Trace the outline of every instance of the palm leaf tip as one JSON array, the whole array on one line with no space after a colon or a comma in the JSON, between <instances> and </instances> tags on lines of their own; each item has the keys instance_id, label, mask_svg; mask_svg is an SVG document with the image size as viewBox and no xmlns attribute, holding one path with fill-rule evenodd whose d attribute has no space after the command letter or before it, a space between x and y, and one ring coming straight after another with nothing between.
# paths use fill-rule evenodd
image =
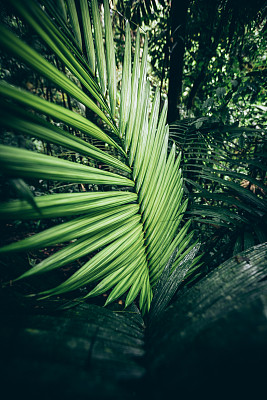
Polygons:
<instances>
[{"instance_id":1,"label":"palm leaf tip","mask_svg":"<svg viewBox=\"0 0 267 400\"><path fill-rule=\"evenodd\" d=\"M169 149L169 130L166 124L167 112L167 102L159 114L160 94L157 88L150 113L150 85L147 81L148 40L145 35L143 52L140 51L140 31L137 31L133 65L130 25L126 23L125 44L119 107L116 101L117 93L116 69L112 29L108 1L104 0L104 30L100 15L97 0L92 0L90 10L85 0L67 2L67 18L49 17L50 2L45 2L45 8L39 8L34 1L29 0L17 6L23 17L32 27L68 70L67 75L4 27L0 41L4 50L10 52L47 79L58 88L87 107L87 115L97 114L98 122L56 103L52 97L50 101L4 82L0 83L3 108L0 117L6 128L50 143L52 147L58 145L78 154L79 161L68 156L63 159L55 154L49 155L10 146L0 145L2 173L9 178L37 179L97 186L98 192L47 194L35 198L36 208L24 199L11 201L0 204L0 218L16 219L23 213L21 219L67 217L62 223L16 243L2 247L0 252L27 251L61 243L63 247L23 274L20 279L57 269L87 258L69 278L54 288L41 292L45 296L59 295L91 285L86 298L97 296L110 291L106 305L125 295L125 308L138 299L143 314L149 310L153 295L153 289L174 249L179 246L175 262L178 266L190 245L192 234L187 234L190 222L180 228L187 203L182 201L183 193L181 172L179 165L181 157L174 145ZM76 7L77 3L84 13L80 19ZM4 122L6 112L11 121ZM89 160L94 162L95 167L87 165ZM99 142L105 143L105 148L100 148ZM39 114L46 116L46 121ZM88 69L86 58L90 65Z\"/></svg>"}]
</instances>

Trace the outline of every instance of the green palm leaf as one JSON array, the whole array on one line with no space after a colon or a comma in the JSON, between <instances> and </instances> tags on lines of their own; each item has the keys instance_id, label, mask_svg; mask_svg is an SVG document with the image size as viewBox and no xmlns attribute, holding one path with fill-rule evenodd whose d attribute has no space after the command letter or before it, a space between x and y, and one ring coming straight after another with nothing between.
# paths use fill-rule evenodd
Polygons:
<instances>
[{"instance_id":1,"label":"green palm leaf","mask_svg":"<svg viewBox=\"0 0 267 400\"><path fill-rule=\"evenodd\" d=\"M265 226L263 221L267 213L266 190L266 136L263 130L244 127L225 126L206 118L200 118L196 120L192 119L176 122L170 126L171 137L182 151L182 163L185 186L191 200L187 213L198 228L202 226L202 237L207 257L204 261L208 264L215 266L223 257L227 258L258 243L266 242ZM216 260L213 260L214 249L219 256Z\"/></svg>"},{"instance_id":2,"label":"green palm leaf","mask_svg":"<svg viewBox=\"0 0 267 400\"><path fill-rule=\"evenodd\" d=\"M105 192L69 193L67 197L66 194L57 194L35 197L34 200L39 211L37 211L30 205L28 201L18 200L12 200L1 204L0 215L0 219L15 219L19 216L20 219L31 219L61 216L66 216L83 214L92 212L95 213L106 211L108 209L137 201L138 196L134 193L123 191L108 191Z\"/></svg>"},{"instance_id":3,"label":"green palm leaf","mask_svg":"<svg viewBox=\"0 0 267 400\"><path fill-rule=\"evenodd\" d=\"M86 0L80 0L80 4L82 20L84 34L84 38L86 50L87 57L89 64L91 70L94 75L95 73L95 53L93 37L91 25L90 12L89 14L88 4Z\"/></svg>"},{"instance_id":4,"label":"green palm leaf","mask_svg":"<svg viewBox=\"0 0 267 400\"><path fill-rule=\"evenodd\" d=\"M192 248L193 231L188 235L190 221L180 228L187 205L184 200L180 164L181 156L174 145L169 149L169 131L166 125L167 103L159 115L159 92L157 88L150 112L150 86L146 79L148 42L145 36L140 64L140 33L137 31L133 65L131 57L132 48L129 24L126 24L126 37L120 98L120 102L117 106L117 88L115 59L111 20L108 2L104 0L104 30L96 0L92 1L92 16L86 1L80 0L81 22L74 1L67 1L67 9L71 27L67 27L66 20L49 1L41 3L42 7L30 0L19 4L12 0L14 7L28 24L33 28L69 72L65 74L5 27L1 27L0 43L3 49L24 62L36 72L49 81L64 97L65 93L83 105L87 109L79 113L5 82L0 82L1 106L0 120L5 128L70 150L80 157L59 157L0 144L2 177L37 179L97 186L98 192L47 194L35 198L35 207L26 200L11 200L0 204L0 218L5 219L35 219L77 216L20 241L2 246L0 252L23 251L64 243L62 248L21 275L19 279L60 268L86 256L87 260L65 281L56 287L41 292L45 296L57 295L78 289L93 283L97 284L84 298L96 296L110 290L106 305L127 293L125 304L127 308L139 295L139 305L143 313L149 310L154 288L171 255L176 248L175 269ZM48 16L54 12L53 19ZM103 190L102 185L106 186L107 191Z\"/></svg>"}]
</instances>

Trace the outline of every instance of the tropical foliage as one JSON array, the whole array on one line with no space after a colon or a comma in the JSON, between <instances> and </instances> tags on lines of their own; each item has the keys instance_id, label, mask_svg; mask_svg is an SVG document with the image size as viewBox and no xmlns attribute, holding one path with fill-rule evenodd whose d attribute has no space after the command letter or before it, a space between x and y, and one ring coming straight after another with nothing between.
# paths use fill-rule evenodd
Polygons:
<instances>
[{"instance_id":1,"label":"tropical foliage","mask_svg":"<svg viewBox=\"0 0 267 400\"><path fill-rule=\"evenodd\" d=\"M158 1L127 1L125 9L134 21L138 20L149 36L149 52L151 56L151 74L158 83L162 90L162 94L168 96L170 110L176 110L176 116L170 112L169 121L173 122L179 117L191 117L212 116L227 124L238 121L243 125L264 125L264 117L258 110L258 106L265 102L266 58L266 2L262 0L240 2L242 0L186 0L182 2ZM139 12L142 3L150 4L144 11Z\"/></svg>"},{"instance_id":2,"label":"tropical foliage","mask_svg":"<svg viewBox=\"0 0 267 400\"><path fill-rule=\"evenodd\" d=\"M78 269L57 287L42 291L43 296L58 295L97 283L83 298L97 296L110 290L106 305L126 293L125 306L129 306L138 295L142 313L149 310L154 288L170 256L176 251L176 260L173 265L173 271L194 246L191 242L193 233L187 234L190 221L180 227L188 203L183 198L182 177L179 167L181 155L169 140L169 130L166 124L167 108L166 102L159 114L160 100L159 90L155 91L150 107L150 85L146 79L148 44L147 37L137 32L132 64L132 46L129 22L126 26L123 66L119 92L118 86L111 18L108 1L104 0L104 11L101 18L97 1L92 0L90 10L86 0L72 1L54 3L46 0L41 5L32 0L21 2L11 1L14 10L26 24L31 33L38 34L38 39L32 47L19 37L20 20L6 17L9 27L1 25L0 40L3 51L14 57L37 73L53 90L47 98L8 82L8 76L0 82L1 100L1 122L7 132L15 132L37 139L37 143L47 142L49 146L47 153L1 144L1 174L23 188L20 192L29 195L2 203L0 209L1 219L41 219L66 217L61 223L34 235L4 246L0 249L1 253L44 248L64 242L63 247L22 274L18 279L57 269L79 260ZM26 184L21 179L31 182L40 180L79 184L82 192L49 194L49 190L40 197L31 198ZM59 157L53 150L53 144L68 150ZM79 107L79 112L73 108L74 100ZM43 45L47 54L42 56Z\"/></svg>"},{"instance_id":3,"label":"tropical foliage","mask_svg":"<svg viewBox=\"0 0 267 400\"><path fill-rule=\"evenodd\" d=\"M187 119L171 124L170 129L170 135L182 152L183 156L181 164L183 170L185 185L185 190L189 198L189 205L185 216L192 219L194 227L198 233L205 255L202 260L208 269L218 265L223 261L257 244L266 242L266 214L267 210L266 193L266 136L264 130L223 124L206 117L207 118Z\"/></svg>"},{"instance_id":4,"label":"tropical foliage","mask_svg":"<svg viewBox=\"0 0 267 400\"><path fill-rule=\"evenodd\" d=\"M266 271L266 139L263 128L265 107L263 103L263 0L255 0L248 5L233 0L168 2L161 0L90 0L27 0L1 1L0 56L1 67L0 208L1 229L0 266L1 279L0 308L1 393L6 398L85 399L114 399L171 398L176 391L181 398L260 397L265 389L267 280ZM168 64L178 79L168 95L177 114L177 97L184 102L179 108L183 120L174 120L162 99L167 96ZM172 124L166 126L167 113ZM147 81L155 83L156 91Z\"/></svg>"}]
</instances>

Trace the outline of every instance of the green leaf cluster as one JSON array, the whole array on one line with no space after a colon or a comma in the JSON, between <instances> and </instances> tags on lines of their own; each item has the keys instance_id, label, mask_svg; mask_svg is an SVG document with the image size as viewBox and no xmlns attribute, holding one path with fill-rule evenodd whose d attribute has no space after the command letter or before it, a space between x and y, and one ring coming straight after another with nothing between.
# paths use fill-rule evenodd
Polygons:
<instances>
[{"instance_id":1,"label":"green leaf cluster","mask_svg":"<svg viewBox=\"0 0 267 400\"><path fill-rule=\"evenodd\" d=\"M64 243L63 248L42 261L24 273L18 279L50 271L68 265L88 255L87 260L66 280L55 287L41 292L45 296L57 295L98 284L83 297L95 296L109 292L106 305L126 294L125 303L126 308L138 297L140 308L143 314L149 310L153 295L153 291L171 255L176 250L174 269L178 266L192 247L193 233L187 234L191 222L180 227L187 205L187 200L183 200L183 181L179 167L181 156L174 144L170 146L169 129L166 124L167 103L159 113L160 97L158 88L150 105L150 85L147 79L147 66L148 44L147 37L142 38L143 46L138 31L132 63L132 44L129 23L126 24L124 57L120 91L117 95L117 76L111 19L108 1L104 0L104 15L102 20L97 0L92 0L90 10L85 0L54 4L49 1L37 2L30 0L19 2L11 0L14 10L33 30L52 53L56 64L26 43L6 26L0 26L0 43L2 50L24 63L63 94L85 106L86 113L79 113L64 104L58 104L5 81L0 82L1 104L0 122L6 129L66 148L81 155L75 160L4 145L0 145L1 174L4 178L29 180L34 179L92 185L108 189L95 192L55 194L47 194L34 198L34 205L25 198L21 200L12 200L0 204L0 215L2 219L38 219L68 216L72 218L23 240L0 247L0 253L23 251Z\"/></svg>"},{"instance_id":2,"label":"green leaf cluster","mask_svg":"<svg viewBox=\"0 0 267 400\"><path fill-rule=\"evenodd\" d=\"M211 268L219 265L221 261L248 249L257 244L266 242L266 215L267 211L266 192L266 136L264 130L222 124L210 118L203 118L196 119L186 119L170 125L171 136L182 151L183 156L182 165L186 191L189 197L189 205L186 213L188 217L192 219L194 227L199 232L205 256L201 261Z\"/></svg>"}]
</instances>

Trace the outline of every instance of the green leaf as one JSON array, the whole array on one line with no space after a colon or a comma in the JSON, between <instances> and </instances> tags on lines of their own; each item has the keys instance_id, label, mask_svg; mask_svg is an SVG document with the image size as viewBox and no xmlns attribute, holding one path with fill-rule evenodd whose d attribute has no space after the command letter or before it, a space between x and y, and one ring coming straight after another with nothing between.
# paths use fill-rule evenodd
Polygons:
<instances>
[{"instance_id":1,"label":"green leaf","mask_svg":"<svg viewBox=\"0 0 267 400\"><path fill-rule=\"evenodd\" d=\"M122 82L121 86L120 109L120 137L124 136L125 131L130 113L131 97L131 43L130 28L128 20L126 23L126 30L125 37L126 35L125 43L124 58L123 65Z\"/></svg>"},{"instance_id":2,"label":"green leaf","mask_svg":"<svg viewBox=\"0 0 267 400\"><path fill-rule=\"evenodd\" d=\"M125 278L121 277L120 281L114 288L110 294L105 304L106 305L107 305L115 300L121 296L125 291L125 288L127 291L129 287L139 278L140 278L140 274L143 275L143 273L147 272L146 269L146 263L144 259L142 264L141 260L140 259L139 261L139 265L138 269L133 272L128 274ZM131 267L134 268L135 264L135 263L136 262L132 263ZM135 293L135 297L136 297L138 293ZM141 267L140 265L141 262Z\"/></svg>"},{"instance_id":3,"label":"green leaf","mask_svg":"<svg viewBox=\"0 0 267 400\"><path fill-rule=\"evenodd\" d=\"M117 89L116 72L115 54L113 37L111 20L110 16L110 12L108 0L104 0L104 17L105 29L106 49L107 67L108 85L108 89L110 104L111 111L113 116L115 116L116 108Z\"/></svg>"},{"instance_id":4,"label":"green leaf","mask_svg":"<svg viewBox=\"0 0 267 400\"><path fill-rule=\"evenodd\" d=\"M48 123L44 120L36 117L31 114L26 115L22 108L12 106L13 112L15 111L18 117L14 117L11 109L7 111L6 108L7 104L3 104L0 111L0 120L2 125L30 136L42 139L48 142L58 144L102 162L113 167L127 172L131 172L130 168L119 160L78 137L71 134L61 129L54 125Z\"/></svg>"},{"instance_id":5,"label":"green leaf","mask_svg":"<svg viewBox=\"0 0 267 400\"><path fill-rule=\"evenodd\" d=\"M59 259L60 250L56 255L57 257L51 256L46 260L35 267L34 267L38 272L53 269L71 262L78 257L79 259L83 254L87 254L108 244L110 244L94 256L91 260L86 263L76 272L64 282L55 288L42 293L44 294L55 295L74 290L91 282L101 278L112 271L112 261L121 255L128 256L132 253L131 245L136 241L140 239L142 240L142 226L139 224L140 216L130 217L127 223L105 234L102 231L99 235L95 235L96 240L89 239L81 241L79 240L74 248L77 253L75 258L73 252L73 248L71 244L64 250L69 250L67 256L65 255L65 251L61 252L65 259L63 261ZM116 262L116 268L118 268L117 260ZM56 265L54 262L56 259Z\"/></svg>"},{"instance_id":6,"label":"green leaf","mask_svg":"<svg viewBox=\"0 0 267 400\"><path fill-rule=\"evenodd\" d=\"M35 210L40 217L41 215L41 211L38 207L35 201L35 199L30 189L26 183L21 179L16 178L18 179L10 179L9 181L11 185L14 189L16 193L21 200L25 200L31 207L31 208Z\"/></svg>"},{"instance_id":7,"label":"green leaf","mask_svg":"<svg viewBox=\"0 0 267 400\"><path fill-rule=\"evenodd\" d=\"M98 213L125 204L137 201L137 195L134 193L119 191L108 191L106 192L69 193L48 195L34 198L36 204L38 208L38 213L27 201L17 200L12 200L8 202L4 202L0 203L0 215L1 219L30 219L65 216L82 214L87 213Z\"/></svg>"},{"instance_id":8,"label":"green leaf","mask_svg":"<svg viewBox=\"0 0 267 400\"><path fill-rule=\"evenodd\" d=\"M130 256L126 260L123 256L122 261L126 264L111 273L105 278L87 295L84 297L86 298L99 295L104 293L115 285L130 274L132 270L136 270L140 261L144 257L136 252L138 251L133 251ZM135 298L137 295L136 293L133 297ZM110 269L110 264L109 267Z\"/></svg>"},{"instance_id":9,"label":"green leaf","mask_svg":"<svg viewBox=\"0 0 267 400\"><path fill-rule=\"evenodd\" d=\"M86 263L66 281L56 288L43 292L46 294L58 294L76 289L90 282L98 279L107 273L111 268L110 263L126 249L130 250L129 246L133 244L131 237L135 240L140 236L141 225L139 224L140 216L136 215L128 219L127 223L122 222L115 228L107 228L92 236L80 238L47 258L19 277L19 279L32 275L47 272L60 267L66 265L107 245L103 250L95 255L90 261ZM104 264L107 270L102 269Z\"/></svg>"},{"instance_id":10,"label":"green leaf","mask_svg":"<svg viewBox=\"0 0 267 400\"><path fill-rule=\"evenodd\" d=\"M127 128L125 136L125 143L126 151L128 152L133 132L134 125L137 105L138 82L139 78L140 70L140 64L139 60L140 54L140 33L139 28L137 30L135 46L134 60L132 72L131 82L131 86L129 89L131 92L131 98L127 97L126 100L127 104L130 103L131 111L129 115L129 119L127 124ZM128 86L127 75L127 64L125 67L125 76L126 86L122 85L122 90ZM127 54L130 50L125 46L125 58ZM124 62L128 63L128 68L130 61L127 57ZM121 106L122 111L125 108L124 103ZM127 49L127 53L126 52Z\"/></svg>"},{"instance_id":11,"label":"green leaf","mask_svg":"<svg viewBox=\"0 0 267 400\"><path fill-rule=\"evenodd\" d=\"M129 152L129 156L130 166L133 164L135 157L137 146L138 140L141 134L141 123L143 115L145 92L146 77L147 67L148 43L147 35L145 36L145 40L142 57L140 71L140 76L138 86L137 101L137 105L134 124Z\"/></svg>"},{"instance_id":12,"label":"green leaf","mask_svg":"<svg viewBox=\"0 0 267 400\"><path fill-rule=\"evenodd\" d=\"M87 0L80 0L81 15L82 19L83 26L84 38L86 49L87 57L89 64L90 69L92 70L93 74L95 74L95 53L93 37L91 25L90 12L89 14L88 4Z\"/></svg>"},{"instance_id":13,"label":"green leaf","mask_svg":"<svg viewBox=\"0 0 267 400\"><path fill-rule=\"evenodd\" d=\"M102 27L98 6L98 4L97 0L92 0L91 4L92 8L92 13L94 30L95 44L97 64L98 72L103 95L105 95L106 91L107 74L106 61L105 53L104 48L103 42Z\"/></svg>"},{"instance_id":14,"label":"green leaf","mask_svg":"<svg viewBox=\"0 0 267 400\"><path fill-rule=\"evenodd\" d=\"M150 327L153 323L156 323L159 317L164 311L169 304L175 293L187 274L192 265L194 259L196 255L199 250L200 245L196 245L187 255L181 263L173 270L173 265L177 255L178 249L176 248L170 257L159 279L154 291L154 296L151 305L149 316L149 323Z\"/></svg>"},{"instance_id":15,"label":"green leaf","mask_svg":"<svg viewBox=\"0 0 267 400\"><path fill-rule=\"evenodd\" d=\"M67 242L86 235L94 236L94 234L106 229L114 228L119 223L121 223L137 213L138 211L138 205L127 205L119 208L115 208L110 211L91 216L85 216L66 222L45 230L32 236L0 248L0 253L14 251L24 251L33 248L41 248L53 245L53 244Z\"/></svg>"},{"instance_id":16,"label":"green leaf","mask_svg":"<svg viewBox=\"0 0 267 400\"><path fill-rule=\"evenodd\" d=\"M1 158L0 165L3 174L7 174L8 176L36 178L83 183L103 184L128 186L132 187L134 186L134 182L122 176L84 165L68 161L38 153L33 152L8 146L0 145L0 154Z\"/></svg>"},{"instance_id":17,"label":"green leaf","mask_svg":"<svg viewBox=\"0 0 267 400\"><path fill-rule=\"evenodd\" d=\"M105 122L113 128L113 125L105 115L87 95L73 82L55 67L47 61L34 50L30 48L27 44L22 41L11 32L2 26L0 24L0 43L6 50L13 53L42 75L46 77L57 86L61 88L94 112Z\"/></svg>"},{"instance_id":18,"label":"green leaf","mask_svg":"<svg viewBox=\"0 0 267 400\"><path fill-rule=\"evenodd\" d=\"M66 22L67 20L67 16L64 0L56 0L56 6L58 10L58 11L62 16L62 17Z\"/></svg>"},{"instance_id":19,"label":"green leaf","mask_svg":"<svg viewBox=\"0 0 267 400\"><path fill-rule=\"evenodd\" d=\"M30 107L36 110L48 115L57 120L62 121L67 124L93 137L112 145L117 148L124 154L124 151L118 144L106 135L103 131L90 121L79 114L60 106L56 104L51 103L24 90L20 89L1 81L0 84L0 92L3 96L13 100L17 101L23 105Z\"/></svg>"},{"instance_id":20,"label":"green leaf","mask_svg":"<svg viewBox=\"0 0 267 400\"><path fill-rule=\"evenodd\" d=\"M88 67L85 63L83 58L81 58L80 50L74 47L67 37L55 25L42 11L36 4L31 2L30 7L25 7L25 3L17 3L15 0L11 0L20 13L23 17L43 39L46 43L59 58L80 81L108 113L109 111L108 107L102 95L99 87L94 76L95 64L94 58L92 61L94 67L88 71ZM94 49L93 39L89 37L90 43L90 51L92 52ZM83 19L87 18L86 7L82 15ZM90 18L85 20L88 25L90 22ZM89 30L89 24L86 31ZM116 130L116 126L112 128Z\"/></svg>"},{"instance_id":21,"label":"green leaf","mask_svg":"<svg viewBox=\"0 0 267 400\"><path fill-rule=\"evenodd\" d=\"M73 32L74 32L74 35L79 47L82 48L82 41L80 29L77 12L75 2L74 0L66 0L68 9L69 10L70 20Z\"/></svg>"}]
</instances>

